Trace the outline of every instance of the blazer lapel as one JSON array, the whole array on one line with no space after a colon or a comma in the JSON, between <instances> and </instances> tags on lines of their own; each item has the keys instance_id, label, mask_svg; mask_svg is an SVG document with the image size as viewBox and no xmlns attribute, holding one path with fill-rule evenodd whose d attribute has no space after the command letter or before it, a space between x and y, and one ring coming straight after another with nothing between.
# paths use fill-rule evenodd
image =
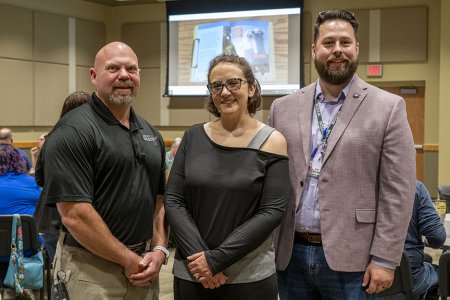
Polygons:
<instances>
[{"instance_id":1,"label":"blazer lapel","mask_svg":"<svg viewBox=\"0 0 450 300\"><path fill-rule=\"evenodd\" d=\"M363 86L364 83L356 74L351 87L343 104L343 106L335 125L330 135L326 151L323 162L323 166L326 163L328 158L331 154L334 148L353 117L358 108L367 95L367 87Z\"/></svg>"},{"instance_id":2,"label":"blazer lapel","mask_svg":"<svg viewBox=\"0 0 450 300\"><path fill-rule=\"evenodd\" d=\"M311 130L313 102L313 99L315 91L316 84L311 84L302 90L303 94L303 101L300 101L299 108L299 114L300 134L301 138L304 157L306 163L309 163L311 148L310 150L311 140Z\"/></svg>"}]
</instances>

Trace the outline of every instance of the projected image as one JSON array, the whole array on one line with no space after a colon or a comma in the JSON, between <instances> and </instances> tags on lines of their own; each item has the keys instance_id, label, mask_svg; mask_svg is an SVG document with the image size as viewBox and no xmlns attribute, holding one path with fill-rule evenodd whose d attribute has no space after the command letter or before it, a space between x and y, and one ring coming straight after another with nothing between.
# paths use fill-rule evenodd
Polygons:
<instances>
[{"instance_id":1,"label":"projected image","mask_svg":"<svg viewBox=\"0 0 450 300\"><path fill-rule=\"evenodd\" d=\"M222 53L235 54L246 58L252 67L255 75L261 82L271 80L275 77L275 69L273 43L274 45L272 22L268 21L245 20L234 22L220 21L197 25L194 32L192 57L191 72L191 82L205 82L209 63L214 57Z\"/></svg>"},{"instance_id":2,"label":"projected image","mask_svg":"<svg viewBox=\"0 0 450 300\"><path fill-rule=\"evenodd\" d=\"M292 93L300 88L300 8L295 8L248 11L235 11L227 12L177 15L169 16L168 81L166 92L168 96L177 95L207 95L208 91L206 87L209 64L214 57L223 53L232 53L246 58L252 67L255 75L261 85L263 95L280 95Z\"/></svg>"}]
</instances>

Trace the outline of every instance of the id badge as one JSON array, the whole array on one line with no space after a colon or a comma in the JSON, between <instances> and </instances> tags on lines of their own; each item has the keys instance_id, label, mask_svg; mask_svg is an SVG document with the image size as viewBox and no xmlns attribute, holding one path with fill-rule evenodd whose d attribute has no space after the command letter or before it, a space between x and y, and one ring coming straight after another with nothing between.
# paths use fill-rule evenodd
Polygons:
<instances>
[{"instance_id":1,"label":"id badge","mask_svg":"<svg viewBox=\"0 0 450 300\"><path fill-rule=\"evenodd\" d=\"M318 178L321 170L322 164L322 162L318 161L310 161L308 171L308 175L314 178Z\"/></svg>"}]
</instances>

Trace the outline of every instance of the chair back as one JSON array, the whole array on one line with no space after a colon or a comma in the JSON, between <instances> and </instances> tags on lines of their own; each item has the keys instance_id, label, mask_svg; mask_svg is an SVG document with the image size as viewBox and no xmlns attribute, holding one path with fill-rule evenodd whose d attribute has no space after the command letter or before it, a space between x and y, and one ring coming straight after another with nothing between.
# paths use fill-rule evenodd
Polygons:
<instances>
[{"instance_id":1,"label":"chair back","mask_svg":"<svg viewBox=\"0 0 450 300\"><path fill-rule=\"evenodd\" d=\"M24 251L31 250L35 253L40 249L38 238L37 227L35 221L31 215L20 215L21 220L22 224L23 238L23 247ZM0 215L0 261L5 261L3 258L6 257L7 262L11 252L10 244L11 246L11 229L12 225L13 215Z\"/></svg>"},{"instance_id":2,"label":"chair back","mask_svg":"<svg viewBox=\"0 0 450 300\"><path fill-rule=\"evenodd\" d=\"M439 185L437 189L438 189L439 198L442 200L450 200L450 185Z\"/></svg>"},{"instance_id":3,"label":"chair back","mask_svg":"<svg viewBox=\"0 0 450 300\"><path fill-rule=\"evenodd\" d=\"M441 297L441 299L447 299L449 295L450 285L450 278L449 274L450 270L450 252L448 251L444 251L440 257L439 262L439 293Z\"/></svg>"},{"instance_id":4,"label":"chair back","mask_svg":"<svg viewBox=\"0 0 450 300\"><path fill-rule=\"evenodd\" d=\"M412 287L411 269L409 259L407 253L404 249L403 251L400 265L395 270L393 283L391 287L379 293L377 296L383 297L400 293L404 295L406 299L414 299L412 292L413 286Z\"/></svg>"}]
</instances>

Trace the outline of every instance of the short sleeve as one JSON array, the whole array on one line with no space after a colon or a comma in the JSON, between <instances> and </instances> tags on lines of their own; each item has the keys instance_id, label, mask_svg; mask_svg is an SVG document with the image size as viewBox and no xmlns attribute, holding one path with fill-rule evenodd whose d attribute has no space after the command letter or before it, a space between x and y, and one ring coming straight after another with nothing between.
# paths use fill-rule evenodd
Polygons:
<instances>
[{"instance_id":1,"label":"short sleeve","mask_svg":"<svg viewBox=\"0 0 450 300\"><path fill-rule=\"evenodd\" d=\"M92 202L94 190L93 186L94 182L93 165L92 161L95 154L94 150L95 146L92 141L92 133L84 132L82 133L74 127L66 125L62 125L48 136L46 142L44 158L45 164L44 173L47 196L47 200L49 204L68 201L69 202Z\"/></svg>"}]
</instances>

